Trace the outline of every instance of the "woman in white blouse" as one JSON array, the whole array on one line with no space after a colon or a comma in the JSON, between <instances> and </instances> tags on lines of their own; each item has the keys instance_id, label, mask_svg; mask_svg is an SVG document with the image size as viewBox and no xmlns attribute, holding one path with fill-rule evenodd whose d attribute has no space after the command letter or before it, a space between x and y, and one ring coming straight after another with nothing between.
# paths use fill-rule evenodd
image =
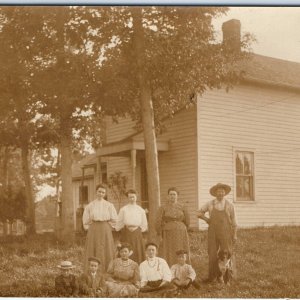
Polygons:
<instances>
[{"instance_id":1,"label":"woman in white blouse","mask_svg":"<svg viewBox=\"0 0 300 300\"><path fill-rule=\"evenodd\" d=\"M172 290L176 289L171 282L172 274L170 269L166 261L162 258L156 256L157 252L157 245L150 242L146 244L146 255L147 257L145 261L140 264L140 271L141 287L140 292L151 292L161 290Z\"/></svg>"},{"instance_id":2,"label":"woman in white blouse","mask_svg":"<svg viewBox=\"0 0 300 300\"><path fill-rule=\"evenodd\" d=\"M136 204L137 198L137 194L135 190L131 189L126 193L129 203L121 208L119 212L116 227L116 232L121 230L121 234L120 238L121 242L125 243L129 243L132 247L133 254L130 258L139 264L145 260L144 247L144 243L142 233L148 230L148 225L145 211L143 208Z\"/></svg>"},{"instance_id":3,"label":"woman in white blouse","mask_svg":"<svg viewBox=\"0 0 300 300\"><path fill-rule=\"evenodd\" d=\"M114 226L117 219L117 214L114 205L104 199L106 192L106 186L99 184L96 188L96 194L97 198L88 204L85 208L83 215L83 224L84 228L88 231L86 240L84 260L84 271L87 272L88 270L88 257L95 257L99 259L101 263L102 272L105 272L110 262L114 258L115 248L114 241L112 233L112 227Z\"/></svg>"}]
</instances>

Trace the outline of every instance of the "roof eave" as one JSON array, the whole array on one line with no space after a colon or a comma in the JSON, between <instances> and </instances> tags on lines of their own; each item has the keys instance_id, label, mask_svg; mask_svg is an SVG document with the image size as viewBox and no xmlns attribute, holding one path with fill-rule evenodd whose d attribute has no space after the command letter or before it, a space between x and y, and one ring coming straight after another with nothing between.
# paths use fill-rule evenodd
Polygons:
<instances>
[{"instance_id":1,"label":"roof eave","mask_svg":"<svg viewBox=\"0 0 300 300\"><path fill-rule=\"evenodd\" d=\"M272 87L281 90L287 90L295 92L300 93L300 86L296 85L292 85L279 83L278 82L270 81L262 79L252 78L254 77L246 76L248 77L244 77L241 81L242 82L250 84L253 84L265 87Z\"/></svg>"}]
</instances>

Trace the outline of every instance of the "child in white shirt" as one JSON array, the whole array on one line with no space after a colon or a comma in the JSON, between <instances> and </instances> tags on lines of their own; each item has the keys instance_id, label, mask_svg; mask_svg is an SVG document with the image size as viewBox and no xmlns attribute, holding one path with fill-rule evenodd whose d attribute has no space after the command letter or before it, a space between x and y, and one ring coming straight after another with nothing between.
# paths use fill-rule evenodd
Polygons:
<instances>
[{"instance_id":1,"label":"child in white shirt","mask_svg":"<svg viewBox=\"0 0 300 300\"><path fill-rule=\"evenodd\" d=\"M196 276L196 275L195 271L192 266L186 263L187 257L187 252L184 250L178 250L177 252L176 250L177 260L178 262L171 267L172 279L172 283L180 290L186 289L190 287L192 284L195 288L199 289L199 285L196 280L195 282Z\"/></svg>"}]
</instances>

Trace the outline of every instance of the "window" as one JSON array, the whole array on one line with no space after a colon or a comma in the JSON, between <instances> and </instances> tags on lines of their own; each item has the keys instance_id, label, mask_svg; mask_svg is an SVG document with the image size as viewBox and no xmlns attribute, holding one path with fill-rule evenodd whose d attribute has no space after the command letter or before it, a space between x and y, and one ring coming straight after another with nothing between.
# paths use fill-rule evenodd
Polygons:
<instances>
[{"instance_id":1,"label":"window","mask_svg":"<svg viewBox=\"0 0 300 300\"><path fill-rule=\"evenodd\" d=\"M88 186L86 185L82 185L84 186L79 186L79 203L82 204L88 204Z\"/></svg>"},{"instance_id":2,"label":"window","mask_svg":"<svg viewBox=\"0 0 300 300\"><path fill-rule=\"evenodd\" d=\"M103 163L101 163L101 169L102 183L107 184L108 179L107 168L107 163L105 162Z\"/></svg>"},{"instance_id":3,"label":"window","mask_svg":"<svg viewBox=\"0 0 300 300\"><path fill-rule=\"evenodd\" d=\"M249 151L235 151L235 156L236 190L236 201L254 201L254 153Z\"/></svg>"}]
</instances>

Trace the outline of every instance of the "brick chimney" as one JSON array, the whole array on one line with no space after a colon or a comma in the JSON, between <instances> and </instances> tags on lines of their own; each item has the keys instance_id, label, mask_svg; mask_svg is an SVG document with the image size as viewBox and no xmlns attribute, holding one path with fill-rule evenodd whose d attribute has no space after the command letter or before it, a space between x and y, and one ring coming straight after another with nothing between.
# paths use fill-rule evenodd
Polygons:
<instances>
[{"instance_id":1,"label":"brick chimney","mask_svg":"<svg viewBox=\"0 0 300 300\"><path fill-rule=\"evenodd\" d=\"M227 47L231 48L231 50L238 52L241 50L241 22L236 19L232 19L228 21L223 23L222 27L223 37L223 44Z\"/></svg>"}]
</instances>

